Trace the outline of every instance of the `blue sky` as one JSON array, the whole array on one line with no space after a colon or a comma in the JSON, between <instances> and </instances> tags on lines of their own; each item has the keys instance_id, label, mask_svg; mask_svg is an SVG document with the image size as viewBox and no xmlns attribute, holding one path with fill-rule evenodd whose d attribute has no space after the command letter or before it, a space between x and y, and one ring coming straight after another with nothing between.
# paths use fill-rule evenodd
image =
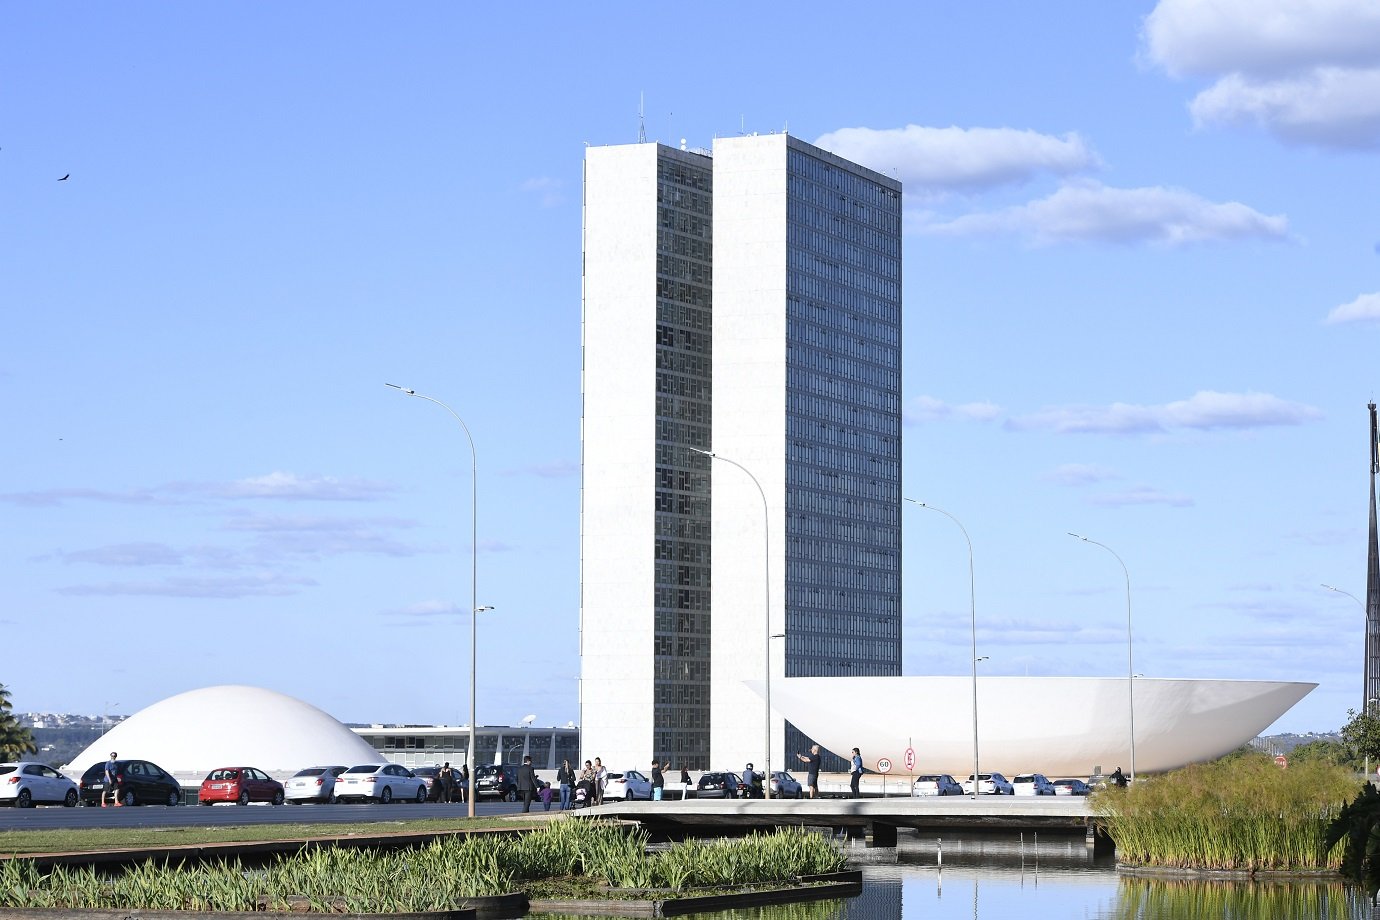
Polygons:
<instances>
[{"instance_id":1,"label":"blue sky","mask_svg":"<svg viewBox=\"0 0 1380 920\"><path fill-rule=\"evenodd\" d=\"M7 4L0 11L0 422L7 436L0 479L0 674L18 709L129 713L180 691L226 682L260 685L303 698L343 719L459 723L467 712L470 456L461 430L442 409L384 387L397 382L450 404L474 432L479 464L479 602L497 608L480 620L480 721L561 724L578 716L581 161L585 145L635 142L642 96L648 139L710 147L715 136L786 130L905 182L904 493L958 516L974 540L979 650L992 674L1125 674L1125 584L1115 558L1065 535L1074 530L1115 549L1131 572L1136 670L1149 676L1297 679L1321 684L1276 730L1334 730L1359 703L1363 614L1322 582L1365 596L1369 402L1380 309L1380 14L1370 0L1165 0L1159 3L798 4L787 17L741 4L480 7L472 4L249 3ZM904 509L905 672L967 672L968 562L960 533L940 515Z\"/></svg>"}]
</instances>

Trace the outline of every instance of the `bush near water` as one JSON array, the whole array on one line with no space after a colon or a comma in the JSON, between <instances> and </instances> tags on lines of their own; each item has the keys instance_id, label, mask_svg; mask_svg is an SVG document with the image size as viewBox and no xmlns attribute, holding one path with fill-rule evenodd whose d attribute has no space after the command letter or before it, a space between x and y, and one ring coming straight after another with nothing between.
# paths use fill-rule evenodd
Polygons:
<instances>
[{"instance_id":1,"label":"bush near water","mask_svg":"<svg viewBox=\"0 0 1380 920\"><path fill-rule=\"evenodd\" d=\"M1327 831L1349 801L1357 797L1363 784L1351 770L1321 761L1281 769L1266 757L1238 756L1150 777L1125 790L1109 789L1095 793L1092 804L1116 846L1119 862L1133 866L1204 870L1306 872L1341 869L1346 842L1329 842Z\"/></svg>"},{"instance_id":2,"label":"bush near water","mask_svg":"<svg viewBox=\"0 0 1380 920\"><path fill-rule=\"evenodd\" d=\"M360 913L450 910L468 898L506 894L540 881L548 897L552 880L567 880L585 889L591 881L614 888L661 888L679 892L691 885L729 887L766 882L788 882L799 876L837 871L846 863L843 851L826 836L792 829L722 841L688 841L649 855L647 832L605 822L562 820L516 838L491 834L455 836L409 850L318 848L274 859L266 868L247 868L237 860L210 862L193 866L169 866L152 860L113 874L91 867L39 871L30 860L12 860L0 865L0 908L120 909L218 911L285 910L304 903L311 911Z\"/></svg>"}]
</instances>

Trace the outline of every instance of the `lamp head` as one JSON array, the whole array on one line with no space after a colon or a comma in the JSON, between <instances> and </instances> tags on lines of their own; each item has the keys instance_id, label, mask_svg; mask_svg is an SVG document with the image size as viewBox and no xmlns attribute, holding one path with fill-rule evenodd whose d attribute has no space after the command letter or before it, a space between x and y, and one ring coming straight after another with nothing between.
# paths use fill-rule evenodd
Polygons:
<instances>
[{"instance_id":1,"label":"lamp head","mask_svg":"<svg viewBox=\"0 0 1380 920\"><path fill-rule=\"evenodd\" d=\"M400 390L406 394L415 396L416 394L415 390L386 382L385 385Z\"/></svg>"},{"instance_id":2,"label":"lamp head","mask_svg":"<svg viewBox=\"0 0 1380 920\"><path fill-rule=\"evenodd\" d=\"M716 455L711 451L710 451L692 447L688 448L693 452L707 456L712 458Z\"/></svg>"}]
</instances>

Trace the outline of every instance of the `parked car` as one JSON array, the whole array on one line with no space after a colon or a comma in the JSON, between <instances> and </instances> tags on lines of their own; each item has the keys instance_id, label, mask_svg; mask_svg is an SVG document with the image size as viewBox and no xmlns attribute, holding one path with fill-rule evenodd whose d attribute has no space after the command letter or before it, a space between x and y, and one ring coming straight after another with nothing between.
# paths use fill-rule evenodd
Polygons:
<instances>
[{"instance_id":1,"label":"parked car","mask_svg":"<svg viewBox=\"0 0 1380 920\"><path fill-rule=\"evenodd\" d=\"M516 787L517 765L504 765L488 764L477 767L473 775L476 803L486 797L496 798L502 801L516 801Z\"/></svg>"},{"instance_id":2,"label":"parked car","mask_svg":"<svg viewBox=\"0 0 1380 920\"><path fill-rule=\"evenodd\" d=\"M1013 785L1000 773L978 773L978 794L1014 795ZM973 794L973 774L968 777L962 784L962 790L964 794Z\"/></svg>"},{"instance_id":3,"label":"parked car","mask_svg":"<svg viewBox=\"0 0 1380 920\"><path fill-rule=\"evenodd\" d=\"M609 773L606 777L604 795L604 801L621 800L628 801L638 799L650 800L652 796L650 779L640 772L635 770L630 770L623 773Z\"/></svg>"},{"instance_id":4,"label":"parked car","mask_svg":"<svg viewBox=\"0 0 1380 920\"><path fill-rule=\"evenodd\" d=\"M770 789L772 797L795 799L803 798L804 794L802 785L788 771L775 771L771 772Z\"/></svg>"},{"instance_id":5,"label":"parked car","mask_svg":"<svg viewBox=\"0 0 1380 920\"><path fill-rule=\"evenodd\" d=\"M292 804L311 802L328 804L336 801L335 789L337 777L349 768L341 765L309 767L301 770L288 780L284 787L286 801Z\"/></svg>"},{"instance_id":6,"label":"parked car","mask_svg":"<svg viewBox=\"0 0 1380 920\"><path fill-rule=\"evenodd\" d=\"M115 761L115 798L123 805L151 804L178 805L182 803L182 791L179 783L172 775L151 761L130 759ZM105 788L105 776L106 762L97 762L84 772L79 783L79 795L83 804L90 806L100 805Z\"/></svg>"},{"instance_id":7,"label":"parked car","mask_svg":"<svg viewBox=\"0 0 1380 920\"><path fill-rule=\"evenodd\" d=\"M1012 781L1013 795L1055 795L1056 791L1052 783L1041 773L1018 774Z\"/></svg>"},{"instance_id":8,"label":"parked car","mask_svg":"<svg viewBox=\"0 0 1380 920\"><path fill-rule=\"evenodd\" d=\"M1069 778L1051 781L1057 795L1087 796L1091 791L1091 787L1081 779Z\"/></svg>"},{"instance_id":9,"label":"parked car","mask_svg":"<svg viewBox=\"0 0 1380 920\"><path fill-rule=\"evenodd\" d=\"M199 804L208 806L220 802L229 802L244 806L253 801L270 803L275 806L283 803L285 799L284 785L267 775L264 771L251 767L228 767L212 770L202 782L198 795Z\"/></svg>"},{"instance_id":10,"label":"parked car","mask_svg":"<svg viewBox=\"0 0 1380 920\"><path fill-rule=\"evenodd\" d=\"M354 765L337 777L335 788L336 799L341 802L350 801L376 802L386 804L395 801L411 801L425 803L428 791L423 780L401 765L395 763Z\"/></svg>"},{"instance_id":11,"label":"parked car","mask_svg":"<svg viewBox=\"0 0 1380 920\"><path fill-rule=\"evenodd\" d=\"M916 777L913 786L913 795L921 797L934 796L963 796L964 788L949 774L921 774Z\"/></svg>"},{"instance_id":12,"label":"parked car","mask_svg":"<svg viewBox=\"0 0 1380 920\"><path fill-rule=\"evenodd\" d=\"M708 772L701 775L696 786L696 798L741 798L742 786L741 777L731 772Z\"/></svg>"},{"instance_id":13,"label":"parked car","mask_svg":"<svg viewBox=\"0 0 1380 920\"><path fill-rule=\"evenodd\" d=\"M440 767L433 765L428 766L416 767L412 769L413 774L422 779L427 788L427 801L438 801L442 790L439 780Z\"/></svg>"},{"instance_id":14,"label":"parked car","mask_svg":"<svg viewBox=\"0 0 1380 920\"><path fill-rule=\"evenodd\" d=\"M0 803L8 803L17 808L29 808L41 803L60 804L71 807L77 804L79 797L77 784L44 763L19 761L0 764Z\"/></svg>"}]
</instances>

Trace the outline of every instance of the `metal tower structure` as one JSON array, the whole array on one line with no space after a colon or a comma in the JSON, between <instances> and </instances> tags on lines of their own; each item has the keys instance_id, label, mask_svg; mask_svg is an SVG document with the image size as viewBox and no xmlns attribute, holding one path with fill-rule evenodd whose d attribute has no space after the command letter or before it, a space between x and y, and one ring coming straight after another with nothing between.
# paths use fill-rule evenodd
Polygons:
<instances>
[{"instance_id":1,"label":"metal tower structure","mask_svg":"<svg viewBox=\"0 0 1380 920\"><path fill-rule=\"evenodd\" d=\"M1377 531L1376 475L1380 472L1380 430L1377 426L1377 411L1375 402L1368 403L1370 418L1370 442L1371 462L1368 559L1365 608L1366 612L1366 632L1362 713L1369 712L1380 698L1380 536Z\"/></svg>"}]
</instances>

